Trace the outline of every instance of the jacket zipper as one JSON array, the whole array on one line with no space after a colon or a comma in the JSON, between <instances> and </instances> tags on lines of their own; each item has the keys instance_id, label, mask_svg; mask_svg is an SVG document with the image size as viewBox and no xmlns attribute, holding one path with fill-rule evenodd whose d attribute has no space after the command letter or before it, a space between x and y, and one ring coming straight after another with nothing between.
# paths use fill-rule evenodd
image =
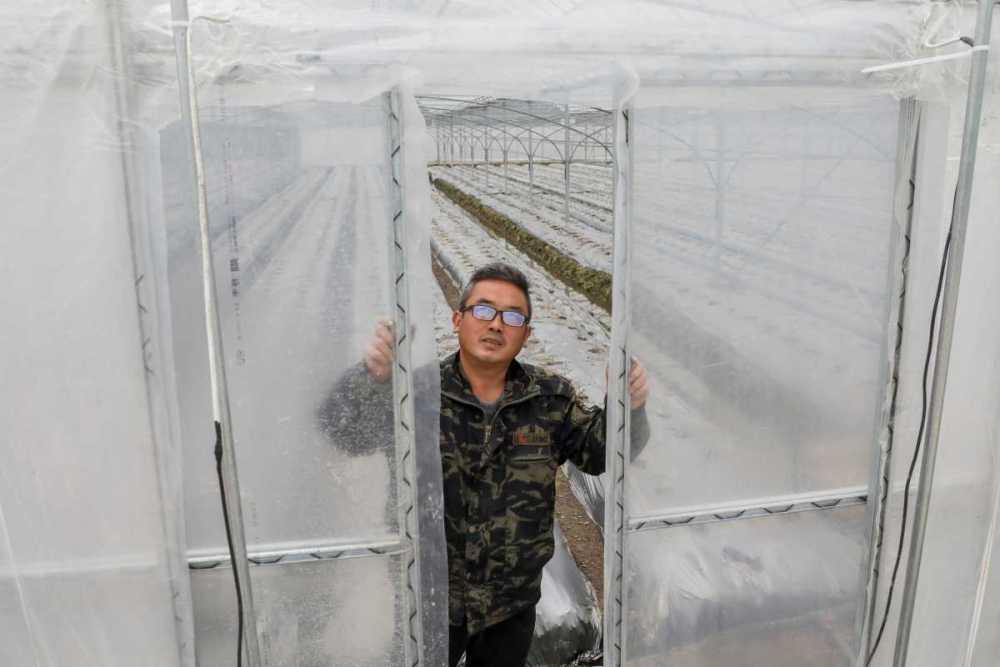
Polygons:
<instances>
[{"instance_id":1,"label":"jacket zipper","mask_svg":"<svg viewBox=\"0 0 1000 667\"><path fill-rule=\"evenodd\" d=\"M502 410L529 400L540 395L540 391L536 389L514 400L503 403L498 406L486 427L484 434L483 447L487 449L492 433L493 427L497 418ZM485 418L485 411L480 404L472 402L448 392L441 392L447 397L458 402L475 408L482 412Z\"/></svg>"}]
</instances>

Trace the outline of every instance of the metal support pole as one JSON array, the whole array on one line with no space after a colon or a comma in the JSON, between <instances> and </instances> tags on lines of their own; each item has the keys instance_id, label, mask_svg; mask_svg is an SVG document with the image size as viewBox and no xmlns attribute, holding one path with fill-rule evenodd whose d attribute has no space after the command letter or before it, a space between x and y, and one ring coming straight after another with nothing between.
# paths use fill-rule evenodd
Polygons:
<instances>
[{"instance_id":1,"label":"metal support pole","mask_svg":"<svg viewBox=\"0 0 1000 667\"><path fill-rule=\"evenodd\" d=\"M164 512L160 522L167 551L166 564L171 587L174 623L176 627L179 658L183 667L195 666L193 615L189 576L181 559L183 514L179 497L181 493L179 459L164 425L168 420L163 393L169 389L163 385L163 374L156 370L162 363L157 325L158 311L154 276L147 276L152 264L149 234L140 203L143 198L140 169L134 157L138 141L128 86L133 76L125 42L125 20L122 0L105 0L109 53L112 66L119 156L121 161L122 188L125 202L126 230L129 236L136 301L137 325L142 345L139 351L145 371L145 393L148 409L148 428L159 463L157 473L158 491Z\"/></svg>"},{"instance_id":2,"label":"metal support pole","mask_svg":"<svg viewBox=\"0 0 1000 667\"><path fill-rule=\"evenodd\" d=\"M615 115L614 246L612 298L612 337L609 355L609 382L607 404L607 446L606 461L607 481L604 524L605 543L604 552L605 609L604 628L604 667L622 667L626 662L624 612L626 608L627 584L625 576L628 519L624 495L627 463L630 459L630 401L628 387L628 376L631 358L629 341L630 313L631 232L633 160L631 138L631 106L618 107Z\"/></svg>"},{"instance_id":3,"label":"metal support pole","mask_svg":"<svg viewBox=\"0 0 1000 667\"><path fill-rule=\"evenodd\" d=\"M947 270L941 304L941 316L927 421L927 433L921 464L918 492L915 503L913 526L894 657L894 667L904 667L906 663L932 491L949 363L961 275L986 77L994 0L979 0L974 43L976 49L972 54L962 147L951 225L951 245L947 262Z\"/></svg>"},{"instance_id":4,"label":"metal support pole","mask_svg":"<svg viewBox=\"0 0 1000 667\"><path fill-rule=\"evenodd\" d=\"M384 95L388 122L389 194L392 207L392 236L391 257L393 269L394 326L395 344L393 384L396 455L398 475L399 522L407 548L407 554L403 561L405 637L404 652L407 666L416 667L423 664L423 640L420 573L419 526L416 509L417 477L415 455L415 438L414 393L411 358L409 276L407 269L407 255L405 191L405 161L403 135L406 126L399 90L395 89Z\"/></svg>"},{"instance_id":5,"label":"metal support pole","mask_svg":"<svg viewBox=\"0 0 1000 667\"><path fill-rule=\"evenodd\" d=\"M502 148L503 170L503 185L502 192L505 196L508 192L509 184L509 174L508 155L511 139L505 135L509 134L504 130L505 137L502 141L501 148ZM501 119L506 118L506 114L503 114ZM505 107L507 103L503 103L502 107Z\"/></svg>"},{"instance_id":6,"label":"metal support pole","mask_svg":"<svg viewBox=\"0 0 1000 667\"><path fill-rule=\"evenodd\" d=\"M564 218L566 223L570 224L570 212L569 208L570 192L570 111L568 103L565 107L564 128L564 145L563 150L564 172Z\"/></svg>"},{"instance_id":7,"label":"metal support pole","mask_svg":"<svg viewBox=\"0 0 1000 667\"><path fill-rule=\"evenodd\" d=\"M491 139L488 133L488 127L484 124L483 131L483 143L484 151L483 155L484 161L484 167L486 170L486 192L489 193L490 182L489 157L489 143Z\"/></svg>"},{"instance_id":8,"label":"metal support pole","mask_svg":"<svg viewBox=\"0 0 1000 667\"><path fill-rule=\"evenodd\" d=\"M885 329L886 339L882 349L880 384L883 388L874 433L873 457L866 515L868 530L868 550L862 585L863 595L859 614L857 667L864 667L871 649L873 624L875 620L886 507L890 490L890 475L893 450L903 323L905 315L910 238L913 218L913 187L917 158L916 142L918 137L919 107L914 98L906 98L900 105L893 229L888 279L889 291Z\"/></svg>"},{"instance_id":9,"label":"metal support pole","mask_svg":"<svg viewBox=\"0 0 1000 667\"><path fill-rule=\"evenodd\" d=\"M529 128L528 137L528 165L529 187L529 203L533 204L534 200L534 158L533 135L533 131Z\"/></svg>"},{"instance_id":10,"label":"metal support pole","mask_svg":"<svg viewBox=\"0 0 1000 667\"><path fill-rule=\"evenodd\" d=\"M508 194L509 184L509 164L508 162L509 146L505 145L502 155L503 157L503 169L504 177L503 194Z\"/></svg>"},{"instance_id":11,"label":"metal support pole","mask_svg":"<svg viewBox=\"0 0 1000 667\"><path fill-rule=\"evenodd\" d=\"M171 0L171 7L180 85L179 90L184 117L189 129L195 176L195 189L199 222L203 285L213 414L217 451L221 451L222 494L226 510L232 563L237 581L237 595L242 605L243 641L246 667L261 667L261 658L249 568L237 468L220 320L215 289L216 284L209 223L207 190L201 148L200 123L198 115L197 92L193 66L190 61L191 45L187 0Z\"/></svg>"},{"instance_id":12,"label":"metal support pole","mask_svg":"<svg viewBox=\"0 0 1000 667\"><path fill-rule=\"evenodd\" d=\"M436 160L437 164L440 164L442 159L442 150L441 146L442 136L439 118L435 118L436 140L436 153L437 157Z\"/></svg>"}]
</instances>

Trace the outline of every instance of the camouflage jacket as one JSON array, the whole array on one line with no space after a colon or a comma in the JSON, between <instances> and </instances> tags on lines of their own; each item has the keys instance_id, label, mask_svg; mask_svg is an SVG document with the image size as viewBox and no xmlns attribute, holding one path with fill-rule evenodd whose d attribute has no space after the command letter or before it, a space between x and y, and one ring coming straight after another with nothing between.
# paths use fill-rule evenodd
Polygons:
<instances>
[{"instance_id":1,"label":"camouflage jacket","mask_svg":"<svg viewBox=\"0 0 1000 667\"><path fill-rule=\"evenodd\" d=\"M605 468L605 411L583 404L569 380L534 366L512 362L503 394L489 423L485 423L485 413L460 370L457 352L440 362L440 449L443 472L445 531L448 558L449 622L454 625L466 624L469 635L502 621L539 600L542 568L554 552L553 527L556 470L563 461L572 461L583 473L600 474ZM317 417L322 430L336 446L354 457L381 453L392 458L392 383L374 383L361 363L343 375L319 407ZM650 437L644 410L632 412L632 456L637 455ZM395 485L390 485L386 522L391 526L395 509ZM417 370L415 380L430 376L433 365ZM418 438L421 423L432 421L418 419Z\"/></svg>"},{"instance_id":2,"label":"camouflage jacket","mask_svg":"<svg viewBox=\"0 0 1000 667\"><path fill-rule=\"evenodd\" d=\"M449 620L452 625L466 624L469 635L502 621L539 600L543 565L554 555L553 526L556 469L569 459L583 472L599 475L605 468L605 411L582 403L568 379L531 365L512 362L506 384L490 422L461 371L456 353L441 361L441 398L440 443L442 460L449 581ZM633 456L646 444L649 432L644 410L632 412Z\"/></svg>"}]
</instances>

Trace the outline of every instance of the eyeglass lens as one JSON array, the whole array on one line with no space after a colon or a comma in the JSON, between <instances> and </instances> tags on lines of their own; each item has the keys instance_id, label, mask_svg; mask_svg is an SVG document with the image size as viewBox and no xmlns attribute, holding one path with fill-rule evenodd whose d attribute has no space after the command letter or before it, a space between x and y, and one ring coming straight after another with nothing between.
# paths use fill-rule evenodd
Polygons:
<instances>
[{"instance_id":1,"label":"eyeglass lens","mask_svg":"<svg viewBox=\"0 0 1000 667\"><path fill-rule=\"evenodd\" d=\"M498 310L490 305L479 304L472 307L472 313L475 318L485 321L491 321L495 318ZM520 327L524 325L526 320L524 315L516 311L500 311L503 322L507 325L514 327Z\"/></svg>"}]
</instances>

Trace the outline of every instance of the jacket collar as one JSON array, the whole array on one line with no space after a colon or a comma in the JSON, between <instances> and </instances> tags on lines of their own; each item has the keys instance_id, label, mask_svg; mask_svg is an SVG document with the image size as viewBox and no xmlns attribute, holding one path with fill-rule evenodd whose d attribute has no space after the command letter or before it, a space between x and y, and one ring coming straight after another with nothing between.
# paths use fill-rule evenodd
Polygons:
<instances>
[{"instance_id":1,"label":"jacket collar","mask_svg":"<svg viewBox=\"0 0 1000 667\"><path fill-rule=\"evenodd\" d=\"M445 359L441 366L441 391L456 399L476 405L480 403L473 393L470 385L461 368L459 358L460 352L456 351ZM519 362L513 360L508 369L504 390L500 398L500 404L515 401L531 392L536 388L534 379Z\"/></svg>"}]
</instances>

